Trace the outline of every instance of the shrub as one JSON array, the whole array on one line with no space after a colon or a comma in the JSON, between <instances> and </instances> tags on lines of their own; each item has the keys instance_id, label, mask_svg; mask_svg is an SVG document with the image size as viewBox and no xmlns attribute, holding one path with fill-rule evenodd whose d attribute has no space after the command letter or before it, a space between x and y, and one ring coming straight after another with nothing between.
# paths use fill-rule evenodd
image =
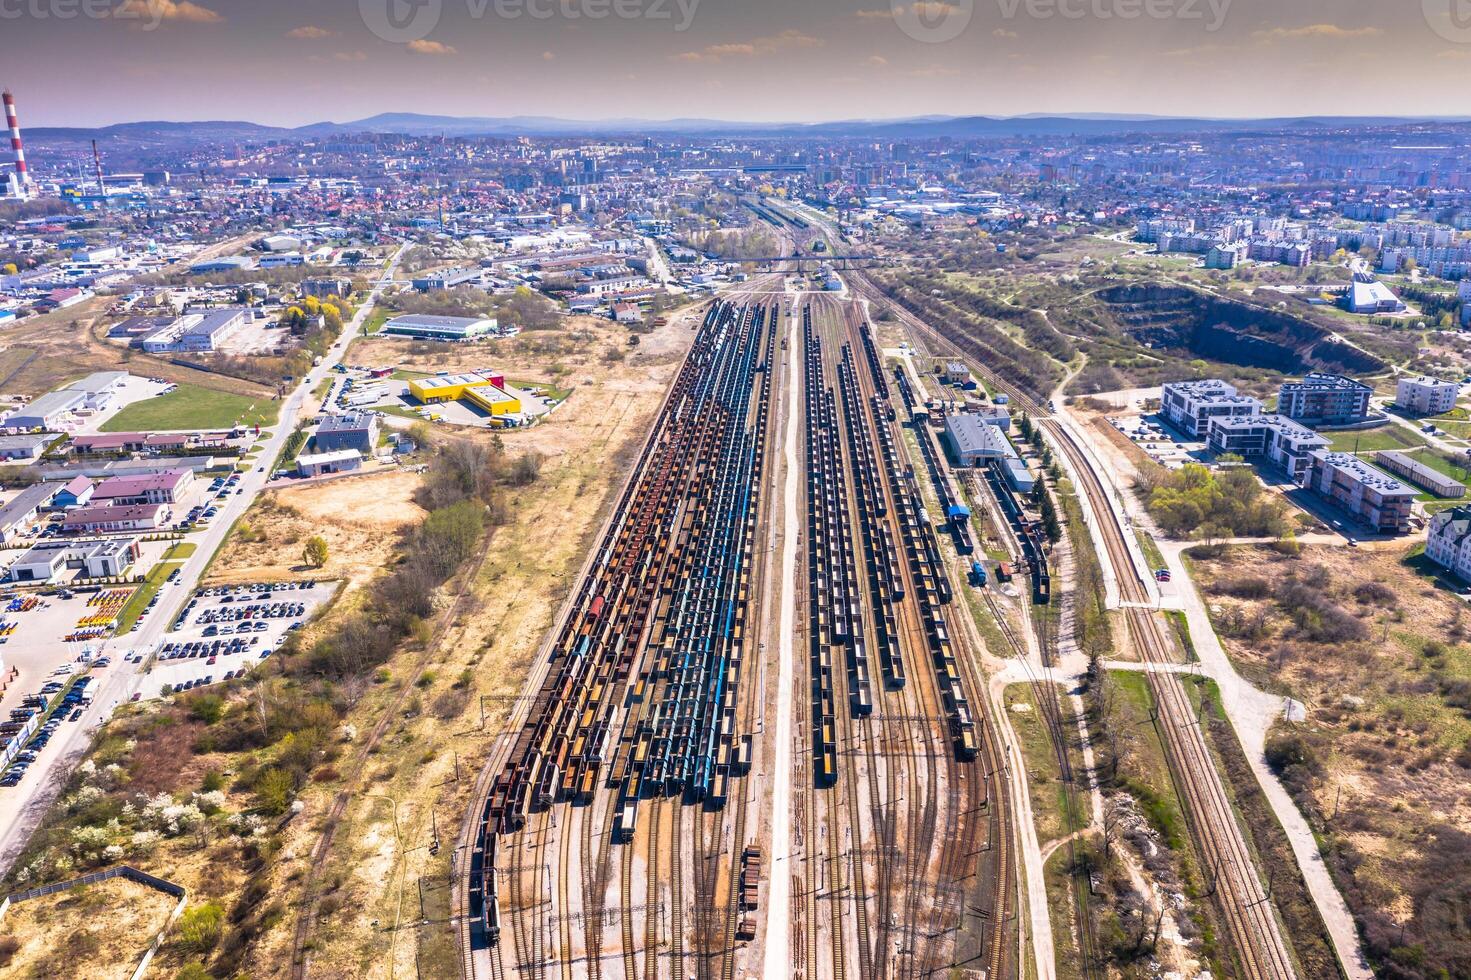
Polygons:
<instances>
[{"instance_id":1,"label":"shrub","mask_svg":"<svg viewBox=\"0 0 1471 980\"><path fill-rule=\"evenodd\" d=\"M180 916L177 932L179 946L186 951L205 954L212 950L219 941L222 931L224 916L223 908L219 904L211 902L189 908Z\"/></svg>"},{"instance_id":2,"label":"shrub","mask_svg":"<svg viewBox=\"0 0 1471 980\"><path fill-rule=\"evenodd\" d=\"M1286 774L1289 769L1300 768L1310 773L1316 773L1319 768L1319 763L1312 749L1303 737L1296 733L1277 733L1268 737L1265 747L1265 759L1272 771L1280 776Z\"/></svg>"}]
</instances>

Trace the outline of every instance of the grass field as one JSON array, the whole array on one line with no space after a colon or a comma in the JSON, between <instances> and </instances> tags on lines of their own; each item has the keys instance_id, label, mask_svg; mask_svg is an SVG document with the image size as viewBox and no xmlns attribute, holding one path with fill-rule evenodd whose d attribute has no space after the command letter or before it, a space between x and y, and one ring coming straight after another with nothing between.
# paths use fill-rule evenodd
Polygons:
<instances>
[{"instance_id":1,"label":"grass field","mask_svg":"<svg viewBox=\"0 0 1471 980\"><path fill-rule=\"evenodd\" d=\"M1401 450L1425 445L1424 440L1398 426L1391 425L1377 429L1354 432L1344 432L1328 433L1331 439L1330 450L1337 452L1369 452L1385 450Z\"/></svg>"},{"instance_id":2,"label":"grass field","mask_svg":"<svg viewBox=\"0 0 1471 980\"><path fill-rule=\"evenodd\" d=\"M131 404L101 426L102 432L163 431L227 428L237 424L271 426L278 420L279 404L270 400L248 397L191 385L181 385L168 394Z\"/></svg>"},{"instance_id":3,"label":"grass field","mask_svg":"<svg viewBox=\"0 0 1471 980\"><path fill-rule=\"evenodd\" d=\"M120 635L131 630L172 571L181 567L184 561L193 555L197 548L195 543L179 543L170 548L163 558L149 573L142 586L133 593L119 615L116 633Z\"/></svg>"}]
</instances>

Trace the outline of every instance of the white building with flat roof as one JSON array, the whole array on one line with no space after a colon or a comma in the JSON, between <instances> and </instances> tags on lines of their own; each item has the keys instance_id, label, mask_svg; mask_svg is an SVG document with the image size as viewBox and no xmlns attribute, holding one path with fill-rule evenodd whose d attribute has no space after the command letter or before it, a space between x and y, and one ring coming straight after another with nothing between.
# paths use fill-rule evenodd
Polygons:
<instances>
[{"instance_id":1,"label":"white building with flat roof","mask_svg":"<svg viewBox=\"0 0 1471 980\"><path fill-rule=\"evenodd\" d=\"M1461 388L1458 383L1422 376L1415 378L1399 379L1397 386L1395 405L1408 413L1422 415L1439 415L1448 412L1454 408Z\"/></svg>"},{"instance_id":2,"label":"white building with flat roof","mask_svg":"<svg viewBox=\"0 0 1471 980\"><path fill-rule=\"evenodd\" d=\"M1310 469L1312 451L1328 448L1329 440L1284 415L1266 415L1212 418L1209 425L1208 444L1212 452L1238 454L1249 459L1264 459L1286 472L1296 482L1301 483Z\"/></svg>"},{"instance_id":3,"label":"white building with flat roof","mask_svg":"<svg viewBox=\"0 0 1471 980\"><path fill-rule=\"evenodd\" d=\"M1262 403L1253 397L1239 394L1233 385L1218 379L1205 379L1165 384L1162 389L1161 406L1162 413L1170 424L1187 435L1197 438L1207 436L1211 419L1261 415Z\"/></svg>"}]
</instances>

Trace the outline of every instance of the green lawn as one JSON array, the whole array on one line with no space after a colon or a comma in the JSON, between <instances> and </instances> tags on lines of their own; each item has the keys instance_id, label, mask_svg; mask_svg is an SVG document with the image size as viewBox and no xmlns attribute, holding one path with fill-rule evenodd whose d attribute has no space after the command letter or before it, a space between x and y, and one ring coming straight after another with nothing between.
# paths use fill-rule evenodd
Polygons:
<instances>
[{"instance_id":1,"label":"green lawn","mask_svg":"<svg viewBox=\"0 0 1471 980\"><path fill-rule=\"evenodd\" d=\"M1330 449L1336 452L1369 452L1385 450L1398 450L1426 445L1424 440L1396 425L1390 425L1374 429L1355 432L1341 432L1327 433L1331 440Z\"/></svg>"},{"instance_id":2,"label":"green lawn","mask_svg":"<svg viewBox=\"0 0 1471 980\"><path fill-rule=\"evenodd\" d=\"M130 404L101 426L102 432L161 431L227 428L237 424L272 426L277 421L280 404L267 398L253 398L190 385L181 385L168 394Z\"/></svg>"},{"instance_id":3,"label":"green lawn","mask_svg":"<svg viewBox=\"0 0 1471 980\"><path fill-rule=\"evenodd\" d=\"M164 559L151 570L143 583L133 594L120 612L116 632L119 636L130 631L173 570L182 567L183 562L194 554L198 546L193 543L180 543L175 545L164 555Z\"/></svg>"},{"instance_id":4,"label":"green lawn","mask_svg":"<svg viewBox=\"0 0 1471 980\"><path fill-rule=\"evenodd\" d=\"M363 326L362 331L362 336L371 336L379 333L387 321L395 315L392 311L377 307L369 316Z\"/></svg>"}]
</instances>

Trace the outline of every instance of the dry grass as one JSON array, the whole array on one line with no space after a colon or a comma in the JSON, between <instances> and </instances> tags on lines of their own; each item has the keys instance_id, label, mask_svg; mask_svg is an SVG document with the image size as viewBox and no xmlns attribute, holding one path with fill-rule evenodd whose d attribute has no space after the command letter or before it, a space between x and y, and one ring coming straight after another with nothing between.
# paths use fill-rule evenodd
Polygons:
<instances>
[{"instance_id":1,"label":"dry grass","mask_svg":"<svg viewBox=\"0 0 1471 980\"><path fill-rule=\"evenodd\" d=\"M426 512L412 500L421 477L405 471L397 470L379 475L346 478L263 493L236 528L210 571L205 584L320 579L342 579L359 586L388 562L398 542L398 532L423 520ZM304 566L302 552L307 538L320 534L328 543L328 563L321 569Z\"/></svg>"},{"instance_id":2,"label":"dry grass","mask_svg":"<svg viewBox=\"0 0 1471 980\"><path fill-rule=\"evenodd\" d=\"M177 899L125 879L115 878L108 881L39 898L13 905L0 926L0 941L11 938L20 944L7 963L0 957L0 975L16 978L53 978L63 976L95 978L128 978L174 907Z\"/></svg>"},{"instance_id":3,"label":"dry grass","mask_svg":"<svg viewBox=\"0 0 1471 980\"><path fill-rule=\"evenodd\" d=\"M1466 648L1468 617L1463 601L1420 574L1401 552L1309 546L1294 560L1263 547L1235 547L1214 559L1194 561L1224 643L1243 673L1292 695L1307 705L1308 721L1285 731L1307 747L1310 761L1286 768L1285 780L1325 840L1325 852L1354 913L1380 956L1395 947L1427 946L1430 964L1455 937L1437 917L1468 893L1471 849L1462 845L1471 831L1471 799L1465 790L1471 769L1471 707L1459 702L1455 687L1471 675L1471 652ZM1364 626L1362 639L1317 642L1309 635L1315 624L1293 620L1297 611L1275 601L1290 573ZM1387 976L1420 977L1419 966L1389 965ZM1465 952L1450 974L1469 964ZM1263 580L1269 590L1254 598Z\"/></svg>"}]
</instances>

